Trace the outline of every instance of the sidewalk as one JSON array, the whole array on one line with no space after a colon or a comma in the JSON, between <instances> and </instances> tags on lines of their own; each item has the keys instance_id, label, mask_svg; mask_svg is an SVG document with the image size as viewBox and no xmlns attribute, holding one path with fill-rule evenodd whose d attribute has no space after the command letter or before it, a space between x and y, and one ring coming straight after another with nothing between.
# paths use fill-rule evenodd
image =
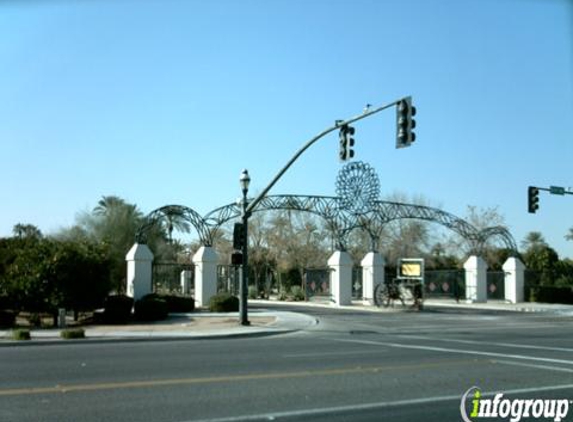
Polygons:
<instances>
[{"instance_id":1,"label":"sidewalk","mask_svg":"<svg viewBox=\"0 0 573 422\"><path fill-rule=\"evenodd\" d=\"M31 329L31 341L15 341L10 339L11 330L0 330L0 346L15 345L60 343L79 343L88 341L139 340L166 339L207 339L271 335L292 332L304 329L317 324L316 318L299 313L270 310L250 310L249 315L250 326L242 326L238 324L239 316L237 312L223 313L198 312L186 314L170 314L167 320L151 323L134 323L127 325L97 325L84 327L85 333L85 339L65 340L60 337L61 329Z\"/></svg>"},{"instance_id":2,"label":"sidewalk","mask_svg":"<svg viewBox=\"0 0 573 422\"><path fill-rule=\"evenodd\" d=\"M553 304L529 302L514 304L501 300L493 300L483 303L471 303L461 299L458 303L453 299L425 299L423 305L425 310L431 310L442 309L461 310L492 311L534 313L548 313L558 315L568 315L573 316L573 305L561 304ZM333 303L325 302L288 302L256 300L252 300L248 302L260 306L271 305L295 307L312 307L336 309L370 312L397 312L412 311L412 308L404 307L397 302L394 307L379 307L366 304L362 301L358 300L353 300L351 305L342 306L338 306Z\"/></svg>"},{"instance_id":3,"label":"sidewalk","mask_svg":"<svg viewBox=\"0 0 573 422\"><path fill-rule=\"evenodd\" d=\"M454 299L429 299L424 301L424 307L430 309L435 309L439 308L446 309L460 309L475 310L498 311L512 312L535 313L547 313L559 315L568 315L573 316L573 305L561 304L554 304L530 302L524 302L515 304L500 300L493 300L483 303L470 303L460 300L459 304Z\"/></svg>"}]
</instances>

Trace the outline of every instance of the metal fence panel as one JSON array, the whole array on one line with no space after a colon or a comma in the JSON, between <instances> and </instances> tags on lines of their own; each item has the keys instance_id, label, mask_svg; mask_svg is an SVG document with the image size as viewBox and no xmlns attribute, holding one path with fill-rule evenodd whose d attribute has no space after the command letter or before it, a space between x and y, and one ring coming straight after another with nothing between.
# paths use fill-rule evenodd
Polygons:
<instances>
[{"instance_id":1,"label":"metal fence panel","mask_svg":"<svg viewBox=\"0 0 573 422\"><path fill-rule=\"evenodd\" d=\"M168 294L181 293L182 288L181 283L181 275L182 271L190 271L191 273L190 287L192 294L194 291L194 264L186 264L167 262L159 262L153 264L152 281L153 279L153 291L157 293L164 293Z\"/></svg>"},{"instance_id":2,"label":"metal fence panel","mask_svg":"<svg viewBox=\"0 0 573 422\"><path fill-rule=\"evenodd\" d=\"M352 299L358 300L362 300L364 298L363 289L363 278L362 267L353 267L352 276Z\"/></svg>"},{"instance_id":3,"label":"metal fence panel","mask_svg":"<svg viewBox=\"0 0 573 422\"><path fill-rule=\"evenodd\" d=\"M240 266L230 265L219 265L217 268L217 292L226 292L236 296L239 295L240 282L241 276Z\"/></svg>"},{"instance_id":4,"label":"metal fence panel","mask_svg":"<svg viewBox=\"0 0 573 422\"><path fill-rule=\"evenodd\" d=\"M330 272L329 268L313 268L313 269L304 269L303 283L305 287L306 300L324 300L328 301L331 299L330 276Z\"/></svg>"},{"instance_id":5,"label":"metal fence panel","mask_svg":"<svg viewBox=\"0 0 573 422\"><path fill-rule=\"evenodd\" d=\"M487 271L487 299L501 300L505 299L505 271Z\"/></svg>"},{"instance_id":6,"label":"metal fence panel","mask_svg":"<svg viewBox=\"0 0 573 422\"><path fill-rule=\"evenodd\" d=\"M452 270L426 270L424 274L424 298L452 298L456 300L461 300L465 299L465 274L464 270L458 269Z\"/></svg>"}]
</instances>

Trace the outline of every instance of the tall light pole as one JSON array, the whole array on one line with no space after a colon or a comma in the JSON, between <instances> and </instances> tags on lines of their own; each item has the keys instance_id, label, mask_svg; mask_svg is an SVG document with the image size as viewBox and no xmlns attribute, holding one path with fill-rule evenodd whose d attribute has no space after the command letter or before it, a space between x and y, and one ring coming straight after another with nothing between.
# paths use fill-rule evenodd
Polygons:
<instances>
[{"instance_id":1,"label":"tall light pole","mask_svg":"<svg viewBox=\"0 0 573 422\"><path fill-rule=\"evenodd\" d=\"M240 324L245 326L250 325L248 318L248 306L247 302L248 282L248 219L250 215L250 211L247 211L248 203L247 195L251 179L250 178L247 170L245 168L241 174L239 181L243 196L241 204L241 216L243 228L242 243L242 268L240 288L240 305L239 303Z\"/></svg>"}]
</instances>

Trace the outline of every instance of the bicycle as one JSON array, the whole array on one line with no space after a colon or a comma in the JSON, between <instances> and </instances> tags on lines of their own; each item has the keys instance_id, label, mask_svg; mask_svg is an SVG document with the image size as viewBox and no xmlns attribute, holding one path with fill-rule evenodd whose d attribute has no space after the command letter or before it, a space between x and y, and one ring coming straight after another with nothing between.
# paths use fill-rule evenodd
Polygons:
<instances>
[{"instance_id":1,"label":"bicycle","mask_svg":"<svg viewBox=\"0 0 573 422\"><path fill-rule=\"evenodd\" d=\"M405 279L394 279L390 282L387 282L379 285L375 288L374 297L375 304L379 307L381 306L386 307L393 306L398 299L402 305L418 309L422 308L423 299L422 290L422 284L419 280Z\"/></svg>"}]
</instances>

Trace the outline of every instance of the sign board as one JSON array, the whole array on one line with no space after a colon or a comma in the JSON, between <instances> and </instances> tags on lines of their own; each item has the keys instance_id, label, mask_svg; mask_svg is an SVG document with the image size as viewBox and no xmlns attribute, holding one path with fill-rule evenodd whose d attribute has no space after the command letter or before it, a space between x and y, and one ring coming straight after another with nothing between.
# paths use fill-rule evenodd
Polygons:
<instances>
[{"instance_id":1,"label":"sign board","mask_svg":"<svg viewBox=\"0 0 573 422\"><path fill-rule=\"evenodd\" d=\"M397 273L398 271L397 278L406 279L417 279L422 280L424 277L424 259L404 258L398 260Z\"/></svg>"},{"instance_id":2,"label":"sign board","mask_svg":"<svg viewBox=\"0 0 573 422\"><path fill-rule=\"evenodd\" d=\"M556 195L565 195L565 189L564 187L554 186L550 186L550 193Z\"/></svg>"}]
</instances>

